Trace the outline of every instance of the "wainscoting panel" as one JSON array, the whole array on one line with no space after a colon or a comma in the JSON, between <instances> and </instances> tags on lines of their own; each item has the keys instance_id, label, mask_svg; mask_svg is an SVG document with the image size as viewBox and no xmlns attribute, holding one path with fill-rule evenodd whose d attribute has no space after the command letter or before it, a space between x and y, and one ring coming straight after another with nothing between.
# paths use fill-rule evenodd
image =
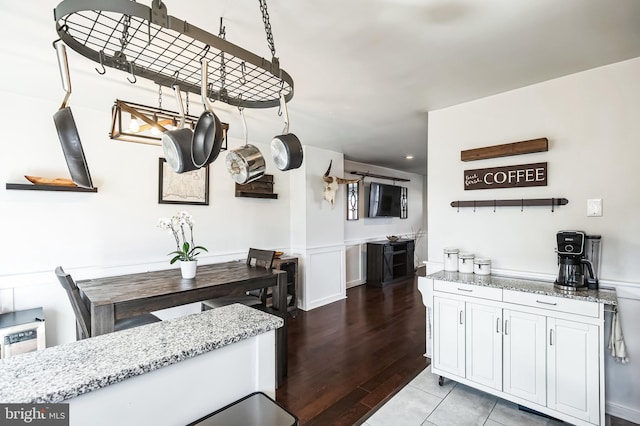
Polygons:
<instances>
[{"instance_id":1,"label":"wainscoting panel","mask_svg":"<svg viewBox=\"0 0 640 426\"><path fill-rule=\"evenodd\" d=\"M366 243L358 243L345 246L346 274L346 288L349 288L364 284L366 281Z\"/></svg>"},{"instance_id":2,"label":"wainscoting panel","mask_svg":"<svg viewBox=\"0 0 640 426\"><path fill-rule=\"evenodd\" d=\"M346 298L345 271L345 248L344 245L334 246L306 249L303 286L301 293L301 309L308 310L342 299Z\"/></svg>"}]
</instances>

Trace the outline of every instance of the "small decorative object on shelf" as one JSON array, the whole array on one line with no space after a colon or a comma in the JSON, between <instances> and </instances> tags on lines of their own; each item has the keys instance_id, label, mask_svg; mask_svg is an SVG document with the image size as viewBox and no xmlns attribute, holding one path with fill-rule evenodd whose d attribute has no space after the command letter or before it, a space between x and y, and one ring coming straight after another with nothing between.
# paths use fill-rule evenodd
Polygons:
<instances>
[{"instance_id":1,"label":"small decorative object on shelf","mask_svg":"<svg viewBox=\"0 0 640 426\"><path fill-rule=\"evenodd\" d=\"M400 238L399 236L391 235L386 237L389 241L394 242L398 241Z\"/></svg>"},{"instance_id":2,"label":"small decorative object on shelf","mask_svg":"<svg viewBox=\"0 0 640 426\"><path fill-rule=\"evenodd\" d=\"M204 247L195 245L193 239L193 228L194 222L192 216L186 211L182 211L170 218L160 218L158 222L158 227L171 233L176 241L176 250L168 254L173 256L169 263L172 264L179 260L181 263L181 269L183 278L190 279L195 277L197 262L196 257L203 251L209 251ZM185 227L189 228L189 242L187 239Z\"/></svg>"}]
</instances>

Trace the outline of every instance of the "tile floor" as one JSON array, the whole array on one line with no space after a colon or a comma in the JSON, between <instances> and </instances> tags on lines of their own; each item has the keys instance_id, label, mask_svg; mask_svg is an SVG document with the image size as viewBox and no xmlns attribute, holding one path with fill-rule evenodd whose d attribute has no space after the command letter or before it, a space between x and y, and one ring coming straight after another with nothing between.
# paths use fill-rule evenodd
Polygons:
<instances>
[{"instance_id":1,"label":"tile floor","mask_svg":"<svg viewBox=\"0 0 640 426\"><path fill-rule=\"evenodd\" d=\"M433 375L429 366L363 423L364 426L469 426L473 425L496 426L521 426L560 425L562 422L525 412L519 410L517 405L447 379L442 387L438 385L438 376ZM607 424L611 424L608 417Z\"/></svg>"}]
</instances>

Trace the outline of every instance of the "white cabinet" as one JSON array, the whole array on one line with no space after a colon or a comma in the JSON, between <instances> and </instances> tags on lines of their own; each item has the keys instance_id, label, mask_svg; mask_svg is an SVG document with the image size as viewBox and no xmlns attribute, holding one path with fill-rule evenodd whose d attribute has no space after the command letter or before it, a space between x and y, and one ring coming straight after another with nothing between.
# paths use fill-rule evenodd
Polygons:
<instances>
[{"instance_id":1,"label":"white cabinet","mask_svg":"<svg viewBox=\"0 0 640 426\"><path fill-rule=\"evenodd\" d=\"M433 366L437 369L497 389L502 389L502 328L501 315L502 309L485 304L471 303L439 297L434 297L434 347Z\"/></svg>"},{"instance_id":2,"label":"white cabinet","mask_svg":"<svg viewBox=\"0 0 640 426\"><path fill-rule=\"evenodd\" d=\"M434 297L434 322L433 327L434 345L433 366L440 370L461 377L465 377L465 349L464 302L438 297Z\"/></svg>"},{"instance_id":3,"label":"white cabinet","mask_svg":"<svg viewBox=\"0 0 640 426\"><path fill-rule=\"evenodd\" d=\"M502 386L502 323L501 318L503 309L493 306L475 303L466 303L465 312L465 319L466 345L465 349L466 361L466 378L474 382L496 389L501 390Z\"/></svg>"},{"instance_id":4,"label":"white cabinet","mask_svg":"<svg viewBox=\"0 0 640 426\"><path fill-rule=\"evenodd\" d=\"M604 384L602 379L603 311L599 304L537 294L447 282L435 280L433 287L433 346L432 369L434 373L477 388L577 425L604 424Z\"/></svg>"},{"instance_id":5,"label":"white cabinet","mask_svg":"<svg viewBox=\"0 0 640 426\"><path fill-rule=\"evenodd\" d=\"M542 405L546 404L546 316L505 309L504 313L503 354L503 390L507 393Z\"/></svg>"},{"instance_id":6,"label":"white cabinet","mask_svg":"<svg viewBox=\"0 0 640 426\"><path fill-rule=\"evenodd\" d=\"M593 423L597 423L599 416L599 404L598 345L598 326L554 318L547 318L548 335L547 356L548 367L547 371L548 407L568 414L574 417Z\"/></svg>"}]
</instances>

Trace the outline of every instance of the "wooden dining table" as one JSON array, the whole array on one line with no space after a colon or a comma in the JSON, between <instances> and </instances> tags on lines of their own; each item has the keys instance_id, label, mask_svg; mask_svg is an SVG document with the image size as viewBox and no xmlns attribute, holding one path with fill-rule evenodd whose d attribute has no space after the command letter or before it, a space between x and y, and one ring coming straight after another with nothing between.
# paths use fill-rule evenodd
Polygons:
<instances>
[{"instance_id":1,"label":"wooden dining table","mask_svg":"<svg viewBox=\"0 0 640 426\"><path fill-rule=\"evenodd\" d=\"M279 385L286 374L287 364L287 277L285 271L271 270L250 266L243 261L232 261L198 266L197 275L194 279L183 279L179 268L107 277L78 281L77 285L91 312L91 336L97 336L114 331L115 321L121 319L163 309L218 297L245 293L246 291L264 288L272 288L272 312L284 319L284 326L276 330L276 380Z\"/></svg>"}]
</instances>

